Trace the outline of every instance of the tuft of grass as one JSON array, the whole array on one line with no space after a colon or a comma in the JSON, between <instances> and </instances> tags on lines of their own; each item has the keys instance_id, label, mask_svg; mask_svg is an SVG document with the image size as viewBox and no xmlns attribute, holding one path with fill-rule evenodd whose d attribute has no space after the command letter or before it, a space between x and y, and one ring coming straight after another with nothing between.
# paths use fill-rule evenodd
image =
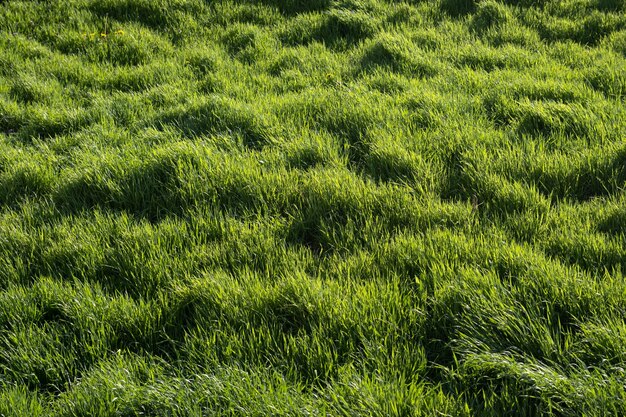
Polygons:
<instances>
[{"instance_id":1,"label":"tuft of grass","mask_svg":"<svg viewBox=\"0 0 626 417\"><path fill-rule=\"evenodd\" d=\"M503 27L512 18L506 7L494 1L479 2L476 12L472 17L471 26L473 30L480 33L495 28Z\"/></svg>"},{"instance_id":2,"label":"tuft of grass","mask_svg":"<svg viewBox=\"0 0 626 417\"><path fill-rule=\"evenodd\" d=\"M437 63L426 58L425 54L412 43L403 38L401 38L389 33L385 33L364 44L363 53L359 60L360 71L369 71L381 68L411 76L424 77L429 77L435 75L439 69Z\"/></svg>"}]
</instances>

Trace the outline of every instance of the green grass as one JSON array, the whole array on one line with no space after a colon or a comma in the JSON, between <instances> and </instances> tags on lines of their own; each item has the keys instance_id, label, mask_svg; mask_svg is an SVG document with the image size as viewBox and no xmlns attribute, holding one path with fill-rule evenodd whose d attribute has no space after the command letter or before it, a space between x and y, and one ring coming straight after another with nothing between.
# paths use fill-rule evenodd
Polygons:
<instances>
[{"instance_id":1,"label":"green grass","mask_svg":"<svg viewBox=\"0 0 626 417\"><path fill-rule=\"evenodd\" d=\"M0 1L0 417L277 415L412 416L609 416L626 414L626 75L626 7L622 0L218 0L122 0L20 1Z\"/></svg>"}]
</instances>

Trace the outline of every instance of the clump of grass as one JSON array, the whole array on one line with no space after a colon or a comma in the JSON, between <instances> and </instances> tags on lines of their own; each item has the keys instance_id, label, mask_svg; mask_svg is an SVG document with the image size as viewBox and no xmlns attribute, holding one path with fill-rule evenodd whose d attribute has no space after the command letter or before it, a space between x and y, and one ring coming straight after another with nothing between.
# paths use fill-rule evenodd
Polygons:
<instances>
[{"instance_id":1,"label":"clump of grass","mask_svg":"<svg viewBox=\"0 0 626 417\"><path fill-rule=\"evenodd\" d=\"M380 23L372 16L362 11L337 8L320 15L306 16L287 25L281 36L283 42L290 45L307 44L315 41L337 50L342 50L355 45L362 41L375 35L380 29Z\"/></svg>"},{"instance_id":2,"label":"clump of grass","mask_svg":"<svg viewBox=\"0 0 626 417\"><path fill-rule=\"evenodd\" d=\"M193 20L189 17L202 13L203 9L203 5L199 2L187 1L181 1L171 4L161 1L154 2L145 0L108 0L90 5L90 10L105 21L110 19L114 21L138 23L157 31L180 31L190 26Z\"/></svg>"},{"instance_id":3,"label":"clump of grass","mask_svg":"<svg viewBox=\"0 0 626 417\"><path fill-rule=\"evenodd\" d=\"M519 110L520 114L517 128L521 133L538 134L556 132L560 131L570 135L588 137L593 135L594 122L592 114L586 113L584 107L571 104L567 105L547 103L521 103Z\"/></svg>"},{"instance_id":4,"label":"clump of grass","mask_svg":"<svg viewBox=\"0 0 626 417\"><path fill-rule=\"evenodd\" d=\"M487 111L496 123L507 124L513 126L519 134L538 135L547 136L557 134L562 134L572 137L586 138L590 141L595 137L603 135L603 127L602 122L582 105L577 103L562 103L550 101L537 101L525 100L515 101L501 95L493 94L485 98L485 106Z\"/></svg>"},{"instance_id":5,"label":"clump of grass","mask_svg":"<svg viewBox=\"0 0 626 417\"><path fill-rule=\"evenodd\" d=\"M607 63L607 64L589 69L586 74L586 82L594 89L604 94L609 98L618 99L624 96L626 92L626 75L619 65L617 67Z\"/></svg>"},{"instance_id":6,"label":"clump of grass","mask_svg":"<svg viewBox=\"0 0 626 417\"><path fill-rule=\"evenodd\" d=\"M624 220L626 216L626 211L619 206L612 206L604 216L598 223L598 229L604 232L611 233L615 235L618 235L626 233L626 229L625 225Z\"/></svg>"},{"instance_id":7,"label":"clump of grass","mask_svg":"<svg viewBox=\"0 0 626 417\"><path fill-rule=\"evenodd\" d=\"M301 140L295 141L291 141L285 145L285 156L289 167L305 170L323 166L340 166L343 162L340 155L340 147L336 139L329 134L325 134L321 132L314 134L303 132Z\"/></svg>"},{"instance_id":8,"label":"clump of grass","mask_svg":"<svg viewBox=\"0 0 626 417\"><path fill-rule=\"evenodd\" d=\"M175 126L185 134L191 137L201 136L210 134L241 135L244 144L251 147L261 147L277 140L279 129L270 116L260 113L250 105L241 103L227 98L215 95L199 101L188 108L176 109L163 115L160 122L164 124L170 124Z\"/></svg>"},{"instance_id":9,"label":"clump of grass","mask_svg":"<svg viewBox=\"0 0 626 417\"><path fill-rule=\"evenodd\" d=\"M374 108L368 107L365 100L356 98L352 93L344 93L343 98L331 96L332 91L327 91L324 96L309 96L297 103L287 103L285 110L288 114L292 114L295 110L298 117L304 119L304 123L316 126L336 136L342 141L341 146L350 163L360 164L369 151L371 139L371 132L383 125L384 121L381 114ZM334 109L325 105L332 100L339 104L339 100L349 100L352 99L352 103L348 106L343 106ZM376 96L372 94L370 99L377 100Z\"/></svg>"},{"instance_id":10,"label":"clump of grass","mask_svg":"<svg viewBox=\"0 0 626 417\"><path fill-rule=\"evenodd\" d=\"M54 171L50 166L46 166L46 161L42 164L43 161L37 161L37 158L30 161L24 161L19 164L12 164L11 168L0 175L0 186L2 198L0 201L5 205L13 205L17 203L22 199L30 197L42 197L50 192L55 183Z\"/></svg>"},{"instance_id":11,"label":"clump of grass","mask_svg":"<svg viewBox=\"0 0 626 417\"><path fill-rule=\"evenodd\" d=\"M533 13L526 14L526 18L530 23L538 28L539 35L544 39L552 42L570 40L585 45L596 45L606 36L621 29L623 23L617 15L595 10L587 10L581 8L577 10L561 10L556 15Z\"/></svg>"},{"instance_id":12,"label":"clump of grass","mask_svg":"<svg viewBox=\"0 0 626 417\"><path fill-rule=\"evenodd\" d=\"M530 65L529 57L521 49L511 46L504 46L496 50L479 44L457 51L458 55L455 59L459 67L467 67L476 70L493 71L498 69L511 68L521 68Z\"/></svg>"},{"instance_id":13,"label":"clump of grass","mask_svg":"<svg viewBox=\"0 0 626 417\"><path fill-rule=\"evenodd\" d=\"M204 77L217 71L223 63L224 59L222 55L221 50L217 45L193 45L186 51L185 58L185 64L189 66L197 77L202 79Z\"/></svg>"},{"instance_id":14,"label":"clump of grass","mask_svg":"<svg viewBox=\"0 0 626 417\"><path fill-rule=\"evenodd\" d=\"M287 48L282 49L269 63L268 70L271 75L277 77L281 80L285 80L285 85L294 84L300 87L295 91L301 91L308 86L330 86L337 87L342 81L345 70L342 66L343 62L337 58L334 54L321 44L315 43L305 47ZM293 89L289 88L288 91Z\"/></svg>"},{"instance_id":15,"label":"clump of grass","mask_svg":"<svg viewBox=\"0 0 626 417\"><path fill-rule=\"evenodd\" d=\"M475 15L472 16L471 27L473 30L480 33L494 28L499 28L507 23L511 18L506 7L494 1L479 2Z\"/></svg>"},{"instance_id":16,"label":"clump of grass","mask_svg":"<svg viewBox=\"0 0 626 417\"><path fill-rule=\"evenodd\" d=\"M254 62L260 59L262 55L271 53L274 48L272 44L273 40L256 27L251 25L233 25L225 32L222 38L222 42L227 52L232 56L245 62L250 63Z\"/></svg>"},{"instance_id":17,"label":"clump of grass","mask_svg":"<svg viewBox=\"0 0 626 417\"><path fill-rule=\"evenodd\" d=\"M624 57L626 57L626 31L618 31L620 32L615 32L603 40L603 44L615 52L622 55Z\"/></svg>"},{"instance_id":18,"label":"clump of grass","mask_svg":"<svg viewBox=\"0 0 626 417\"><path fill-rule=\"evenodd\" d=\"M363 52L359 62L359 70L364 71L369 71L380 68L418 77L430 77L437 73L439 68L436 62L433 62L425 56L425 54L412 43L403 38L401 38L389 33L384 33L364 44Z\"/></svg>"},{"instance_id":19,"label":"clump of grass","mask_svg":"<svg viewBox=\"0 0 626 417\"><path fill-rule=\"evenodd\" d=\"M397 95L410 89L410 82L406 77L390 72L373 73L370 79L366 81L368 87L380 92L392 95Z\"/></svg>"},{"instance_id":20,"label":"clump of grass","mask_svg":"<svg viewBox=\"0 0 626 417\"><path fill-rule=\"evenodd\" d=\"M26 104L30 104L39 102L44 103L50 103L51 99L55 94L56 89L61 88L57 83L57 85L51 80L45 83L38 80L31 76L32 77L22 77L24 78L14 80L11 86L10 85L9 96L14 100Z\"/></svg>"},{"instance_id":21,"label":"clump of grass","mask_svg":"<svg viewBox=\"0 0 626 417\"><path fill-rule=\"evenodd\" d=\"M3 99L0 104L2 111L2 115L0 119L2 133L7 134L11 134L15 133L23 125L22 118L22 112L18 103L13 100L9 100Z\"/></svg>"},{"instance_id":22,"label":"clump of grass","mask_svg":"<svg viewBox=\"0 0 626 417\"><path fill-rule=\"evenodd\" d=\"M90 28L90 32L74 32L66 34L57 41L56 48L64 53L78 55L89 61L96 63L109 63L122 66L129 66L145 64L152 60L155 56L163 56L167 57L171 55L171 44L166 40L151 31L145 29L140 26L124 25L124 26L100 28Z\"/></svg>"},{"instance_id":23,"label":"clump of grass","mask_svg":"<svg viewBox=\"0 0 626 417\"><path fill-rule=\"evenodd\" d=\"M276 8L271 6L271 2L255 1L257 2L231 3L213 3L210 5L211 9L211 16L214 21L225 27L236 22L245 24L262 25L270 25L277 21L282 21L280 11Z\"/></svg>"}]
</instances>

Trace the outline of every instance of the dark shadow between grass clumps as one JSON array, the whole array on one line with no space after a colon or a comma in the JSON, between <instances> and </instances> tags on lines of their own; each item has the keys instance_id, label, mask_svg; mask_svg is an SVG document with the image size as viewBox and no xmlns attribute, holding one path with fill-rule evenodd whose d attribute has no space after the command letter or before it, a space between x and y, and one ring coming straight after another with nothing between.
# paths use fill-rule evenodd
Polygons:
<instances>
[{"instance_id":1,"label":"dark shadow between grass clumps","mask_svg":"<svg viewBox=\"0 0 626 417\"><path fill-rule=\"evenodd\" d=\"M617 12L626 10L626 3L622 0L596 0L595 2L598 9L600 10Z\"/></svg>"},{"instance_id":2,"label":"dark shadow between grass clumps","mask_svg":"<svg viewBox=\"0 0 626 417\"><path fill-rule=\"evenodd\" d=\"M542 7L547 3L543 0L501 0L502 3L505 4L513 6L528 8L529 7Z\"/></svg>"},{"instance_id":3,"label":"dark shadow between grass clumps","mask_svg":"<svg viewBox=\"0 0 626 417\"><path fill-rule=\"evenodd\" d=\"M318 256L333 250L322 231L322 227L323 219L317 213L313 213L311 208L310 212L293 219L291 224L287 233L286 240L288 244L299 246L303 246L309 249L314 254ZM336 226L339 227L338 223Z\"/></svg>"},{"instance_id":4,"label":"dark shadow between grass clumps","mask_svg":"<svg viewBox=\"0 0 626 417\"><path fill-rule=\"evenodd\" d=\"M461 17L473 13L476 9L479 0L441 0L439 5L441 10L448 15L452 17Z\"/></svg>"},{"instance_id":5,"label":"dark shadow between grass clumps","mask_svg":"<svg viewBox=\"0 0 626 417\"><path fill-rule=\"evenodd\" d=\"M332 4L332 0L248 0L254 3L260 4L276 8L284 15L289 16L293 16L302 13L321 11L328 8Z\"/></svg>"}]
</instances>

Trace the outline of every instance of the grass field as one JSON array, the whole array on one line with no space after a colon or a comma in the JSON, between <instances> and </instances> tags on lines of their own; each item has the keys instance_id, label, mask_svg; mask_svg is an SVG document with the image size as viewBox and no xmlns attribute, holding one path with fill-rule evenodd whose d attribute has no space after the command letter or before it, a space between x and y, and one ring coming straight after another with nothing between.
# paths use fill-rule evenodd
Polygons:
<instances>
[{"instance_id":1,"label":"grass field","mask_svg":"<svg viewBox=\"0 0 626 417\"><path fill-rule=\"evenodd\" d=\"M0 416L335 416L626 416L626 3L621 0L122 0L0 1Z\"/></svg>"}]
</instances>

